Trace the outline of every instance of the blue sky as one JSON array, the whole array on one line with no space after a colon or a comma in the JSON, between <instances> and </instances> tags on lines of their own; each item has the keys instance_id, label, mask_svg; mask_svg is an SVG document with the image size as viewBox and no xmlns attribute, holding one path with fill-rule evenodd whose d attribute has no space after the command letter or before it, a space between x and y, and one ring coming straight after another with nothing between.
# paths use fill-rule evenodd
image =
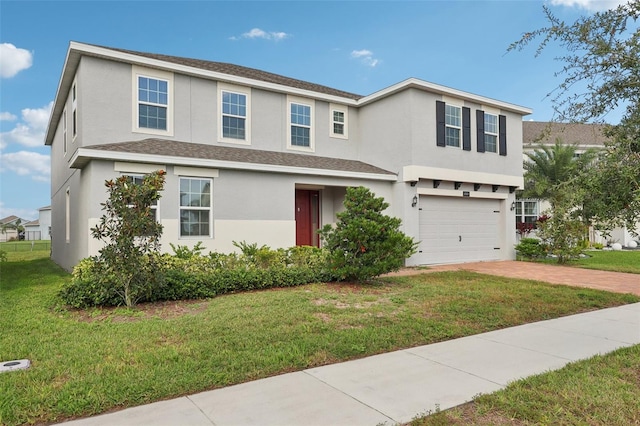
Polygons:
<instances>
[{"instance_id":1,"label":"blue sky","mask_svg":"<svg viewBox=\"0 0 640 426\"><path fill-rule=\"evenodd\" d=\"M37 219L37 208L50 204L50 149L43 144L51 103L54 98L69 42L75 41L134 50L234 63L365 95L412 77L528 107L535 111L526 120L546 121L552 118L551 102L546 96L561 80L553 75L561 66L554 58L563 53L552 46L536 59L534 46L522 52L506 53L507 46L527 32L545 26L541 1L528 0L494 1L287 1L283 2L161 1L0 1L0 218L14 214L26 219ZM559 18L572 22L579 16L620 4L617 0L551 0L546 3Z\"/></svg>"}]
</instances>

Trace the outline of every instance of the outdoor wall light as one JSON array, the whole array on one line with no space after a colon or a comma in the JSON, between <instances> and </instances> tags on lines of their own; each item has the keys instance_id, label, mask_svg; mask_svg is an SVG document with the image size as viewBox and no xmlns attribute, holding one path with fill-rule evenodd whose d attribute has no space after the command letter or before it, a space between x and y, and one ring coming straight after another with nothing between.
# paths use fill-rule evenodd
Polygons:
<instances>
[{"instance_id":1,"label":"outdoor wall light","mask_svg":"<svg viewBox=\"0 0 640 426\"><path fill-rule=\"evenodd\" d=\"M511 204L510 210L512 211L515 210L516 206L516 202L514 200Z\"/></svg>"},{"instance_id":2,"label":"outdoor wall light","mask_svg":"<svg viewBox=\"0 0 640 426\"><path fill-rule=\"evenodd\" d=\"M413 195L415 196L413 197L411 206L413 207L417 207L416 206L418 202L418 198L417 195Z\"/></svg>"}]
</instances>

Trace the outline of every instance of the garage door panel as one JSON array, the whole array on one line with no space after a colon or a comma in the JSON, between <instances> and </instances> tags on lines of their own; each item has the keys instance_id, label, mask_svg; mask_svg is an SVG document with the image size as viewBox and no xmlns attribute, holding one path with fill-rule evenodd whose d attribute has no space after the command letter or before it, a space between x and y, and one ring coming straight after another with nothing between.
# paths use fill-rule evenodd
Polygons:
<instances>
[{"instance_id":1,"label":"garage door panel","mask_svg":"<svg viewBox=\"0 0 640 426\"><path fill-rule=\"evenodd\" d=\"M500 200L491 199L455 198L450 197L420 196L419 248L420 263L449 263L488 260L496 260L500 258L499 236Z\"/></svg>"}]
</instances>

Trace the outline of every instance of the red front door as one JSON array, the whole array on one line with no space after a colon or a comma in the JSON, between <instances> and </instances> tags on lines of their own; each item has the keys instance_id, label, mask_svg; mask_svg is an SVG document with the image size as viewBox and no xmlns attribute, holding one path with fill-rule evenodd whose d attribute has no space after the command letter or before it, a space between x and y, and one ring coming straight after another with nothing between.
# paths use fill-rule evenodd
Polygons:
<instances>
[{"instance_id":1,"label":"red front door","mask_svg":"<svg viewBox=\"0 0 640 426\"><path fill-rule=\"evenodd\" d=\"M319 237L316 231L319 229L319 191L309 190L295 190L295 209L296 231L296 245L306 245L319 247Z\"/></svg>"}]
</instances>

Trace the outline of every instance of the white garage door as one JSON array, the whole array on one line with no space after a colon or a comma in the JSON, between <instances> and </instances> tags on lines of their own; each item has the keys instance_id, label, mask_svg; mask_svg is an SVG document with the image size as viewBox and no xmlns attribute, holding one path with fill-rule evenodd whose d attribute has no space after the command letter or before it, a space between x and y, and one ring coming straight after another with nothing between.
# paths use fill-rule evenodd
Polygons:
<instances>
[{"instance_id":1,"label":"white garage door","mask_svg":"<svg viewBox=\"0 0 640 426\"><path fill-rule=\"evenodd\" d=\"M499 225L500 213L500 200L490 199L478 199L458 197L421 196L419 206L419 239L418 256L421 264L453 263L492 260L499 260L501 254Z\"/></svg>"}]
</instances>

